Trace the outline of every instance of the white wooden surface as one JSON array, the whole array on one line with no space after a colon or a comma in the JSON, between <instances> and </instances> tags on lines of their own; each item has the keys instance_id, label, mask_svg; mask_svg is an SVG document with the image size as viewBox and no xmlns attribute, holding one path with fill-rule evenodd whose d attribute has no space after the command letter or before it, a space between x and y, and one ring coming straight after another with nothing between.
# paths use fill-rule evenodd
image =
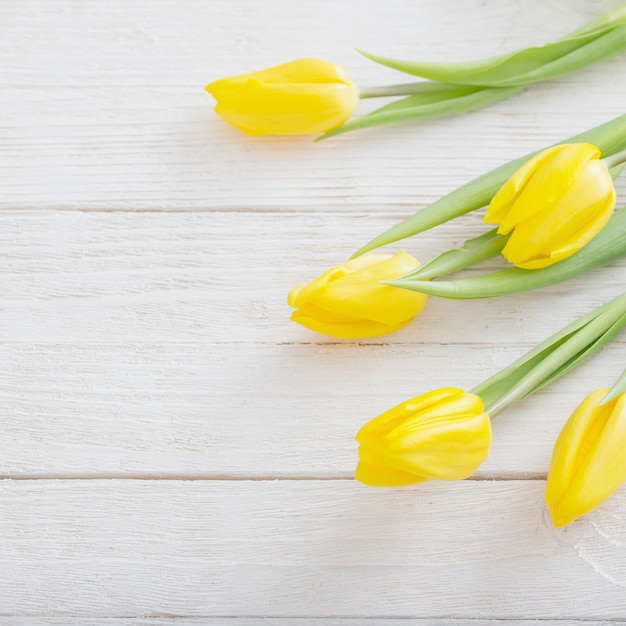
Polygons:
<instances>
[{"instance_id":1,"label":"white wooden surface","mask_svg":"<svg viewBox=\"0 0 626 626\"><path fill-rule=\"evenodd\" d=\"M553 288L492 301L456 303L431 299L417 323L390 337L351 343L322 338L288 322L287 289L345 258L374 234L496 164L624 113L626 98L626 58L622 55L575 75L529 88L515 98L460 118L360 132L316 145L307 138L247 138L219 122L202 87L212 79L312 54L343 63L359 84L393 83L400 77L354 54L353 46L397 56L443 59L476 58L550 40L620 3L612 0L439 0L337 1L243 0L5 0L0 7L0 329L0 556L0 625L28 625L390 626L531 624L545 626L626 624L626 488L593 513L558 532L552 528L541 498L553 438L584 391L610 382L624 367L624 336L564 380L505 413L495 422L493 452L474 478L457 484L431 484L399 490L370 490L350 480L357 454L352 436L363 422L411 395L444 384L471 387L576 316L626 289L623 262ZM482 229L479 216L469 216L401 245L424 259ZM626 184L617 185L623 205Z\"/></svg>"}]
</instances>

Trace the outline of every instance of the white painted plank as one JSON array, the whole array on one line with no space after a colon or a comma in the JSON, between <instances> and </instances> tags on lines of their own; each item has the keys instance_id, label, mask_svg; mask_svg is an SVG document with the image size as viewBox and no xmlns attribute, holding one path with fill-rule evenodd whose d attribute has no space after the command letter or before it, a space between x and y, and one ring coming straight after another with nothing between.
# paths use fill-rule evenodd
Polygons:
<instances>
[{"instance_id":1,"label":"white painted plank","mask_svg":"<svg viewBox=\"0 0 626 626\"><path fill-rule=\"evenodd\" d=\"M0 211L0 341L67 344L100 342L139 344L191 342L336 343L333 339L309 331L288 320L291 310L286 303L288 290L344 260L369 237L394 224L398 215L294 214L208 213L101 213L30 211ZM392 335L363 342L379 344L466 343L504 344L512 339L532 346L571 320L626 290L626 275L623 261L568 282L534 292L489 300L459 302L432 298L414 324ZM477 213L393 247L411 252L423 261L486 230ZM484 267L490 270L503 266L494 260Z\"/></svg>"},{"instance_id":2,"label":"white painted plank","mask_svg":"<svg viewBox=\"0 0 626 626\"><path fill-rule=\"evenodd\" d=\"M348 477L356 459L353 435L363 422L408 397L441 385L472 387L576 316L626 289L626 279L621 264L546 290L496 300L472 302L431 301L418 320L400 333L368 341L338 343L289 323L286 292L299 281L313 276L352 251L349 240L373 223L381 230L390 221L382 216L210 213L112 213L0 211L0 335L5 366L0 373L1 444L0 474L8 476L104 475L281 476ZM585 390L609 384L623 368L623 337L592 362L540 396L514 408L496 424L496 443L479 476L544 476L553 442L560 426ZM434 253L481 229L477 216L420 238L417 244Z\"/></svg>"},{"instance_id":3,"label":"white painted plank","mask_svg":"<svg viewBox=\"0 0 626 626\"><path fill-rule=\"evenodd\" d=\"M9 345L0 350L5 367L0 373L0 476L54 476L327 477L351 477L357 459L354 434L364 422L405 399L440 386L472 387L523 352L519 346L496 348L469 346L326 346L186 345L131 348L125 345L102 344L89 346ZM567 377L503 413L494 423L494 440L489 458L475 476L489 478L545 476L552 448L562 424L586 392L612 382L623 369L624 343L614 344Z\"/></svg>"},{"instance_id":4,"label":"white painted plank","mask_svg":"<svg viewBox=\"0 0 626 626\"><path fill-rule=\"evenodd\" d=\"M391 54L446 59L493 54L556 37L619 3L607 0L516 3L450 0L443 3L368 0L355 7L333 1L158 0L154 1L26 0L4 5L0 31L0 208L0 353L0 475L20 477L150 476L153 481L25 480L0 482L0 624L157 624L369 626L476 624L615 624L626 615L625 490L598 511L562 532L552 530L543 507L541 481L479 481L388 491L368 490L349 480L297 480L349 477L355 462L354 432L364 420L416 392L441 384L474 384L563 323L625 288L622 264L538 294L462 305L432 300L417 324L387 340L337 345L286 322L288 288L342 259L367 238L475 175L509 158L622 113L626 84L623 57L553 83L535 86L509 101L463 118L363 133L315 146L306 139L245 139L216 119L202 85L215 77L314 53L344 62L359 83L394 82L398 76L355 55L353 45ZM559 426L583 387L604 385L622 369L623 339L590 364L496 421L493 451L478 478L542 477ZM474 217L415 242L420 257L457 242L479 223ZM183 477L285 477L288 481L179 481ZM16 209L77 209L72 212Z\"/></svg>"},{"instance_id":5,"label":"white painted plank","mask_svg":"<svg viewBox=\"0 0 626 626\"><path fill-rule=\"evenodd\" d=\"M542 481L470 482L387 491L362 488L352 481L205 482L201 481L6 481L0 484L2 539L0 578L0 604L4 615L100 617L155 616L378 617L467 618L618 619L626 613L625 494L623 490L599 510L562 532L550 526L542 500Z\"/></svg>"},{"instance_id":6,"label":"white painted plank","mask_svg":"<svg viewBox=\"0 0 626 626\"><path fill-rule=\"evenodd\" d=\"M403 617L397 619L376 617L354 618L335 617L331 618L303 617L188 617L124 617L120 618L50 617L16 617L4 618L0 616L0 626L469 626L537 626L622 626L626 621L618 620L603 621L591 620L550 620L518 619L514 620L470 619L415 619Z\"/></svg>"},{"instance_id":7,"label":"white painted plank","mask_svg":"<svg viewBox=\"0 0 626 626\"><path fill-rule=\"evenodd\" d=\"M25 0L6 4L0 26L0 145L1 207L47 207L115 209L298 208L315 212L320 204L356 209L384 206L417 208L499 163L622 114L626 92L626 66L623 55L577 74L530 88L515 97L484 110L456 118L357 133L313 146L308 138L248 138L223 124L212 112L213 101L202 89L210 80L304 56L325 56L345 65L360 85L404 81L398 73L378 66L353 52L356 46L384 54L410 58L458 60L497 54L556 38L620 3L616 0L576 0L508 2L476 0L361 2L357 10L343 2L305 0L296 6L289 0L273 0L265 6L246 0L138 0L130 5L120 1L58 0L52 10L46 0ZM360 112L372 109L372 102L361 105Z\"/></svg>"}]
</instances>

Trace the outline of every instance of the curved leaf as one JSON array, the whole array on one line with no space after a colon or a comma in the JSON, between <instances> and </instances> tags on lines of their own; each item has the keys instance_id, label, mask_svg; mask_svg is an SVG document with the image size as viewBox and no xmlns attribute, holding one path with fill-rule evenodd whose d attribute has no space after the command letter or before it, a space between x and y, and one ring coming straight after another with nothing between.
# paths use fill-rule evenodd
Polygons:
<instances>
[{"instance_id":1,"label":"curved leaf","mask_svg":"<svg viewBox=\"0 0 626 626\"><path fill-rule=\"evenodd\" d=\"M588 271L607 264L626 255L626 207L614 213L605 227L590 243L573 255L555 264L539 269L530 270L516 267L474 277L450 281L436 281L432 282L399 278L385 283L393 286L450 299L478 299L494 297L536 289L567 280Z\"/></svg>"},{"instance_id":2,"label":"curved leaf","mask_svg":"<svg viewBox=\"0 0 626 626\"><path fill-rule=\"evenodd\" d=\"M498 190L520 166L539 151L538 150L500 166L458 188L379 235L358 250L353 256L353 258L371 250L423 232L457 217L487 205ZM606 123L569 138L554 143L587 142L598 146L604 156L609 156L626 148L626 113Z\"/></svg>"},{"instance_id":3,"label":"curved leaf","mask_svg":"<svg viewBox=\"0 0 626 626\"><path fill-rule=\"evenodd\" d=\"M576 70L617 52L626 46L626 5L600 17L574 32L558 40L543 45L524 48L510 53L489 58L465 62L424 62L388 58L357 50L363 55L375 62L399 71L433 80L459 84L487 86L509 86L526 84ZM570 56L578 50L579 54Z\"/></svg>"},{"instance_id":4,"label":"curved leaf","mask_svg":"<svg viewBox=\"0 0 626 626\"><path fill-rule=\"evenodd\" d=\"M379 64L408 74L448 83L497 86L502 80L531 71L547 63L558 59L585 44L601 36L602 31L552 43L543 46L524 48L508 54L467 62L425 62L388 58L357 49L362 55Z\"/></svg>"},{"instance_id":5,"label":"curved leaf","mask_svg":"<svg viewBox=\"0 0 626 626\"><path fill-rule=\"evenodd\" d=\"M347 123L332 131L328 132L316 140L317 141L355 130L408 120L422 120L450 116L470 111L501 100L519 91L521 87L497 88L479 88L457 87L445 91L411 95L399 101L392 103Z\"/></svg>"}]
</instances>

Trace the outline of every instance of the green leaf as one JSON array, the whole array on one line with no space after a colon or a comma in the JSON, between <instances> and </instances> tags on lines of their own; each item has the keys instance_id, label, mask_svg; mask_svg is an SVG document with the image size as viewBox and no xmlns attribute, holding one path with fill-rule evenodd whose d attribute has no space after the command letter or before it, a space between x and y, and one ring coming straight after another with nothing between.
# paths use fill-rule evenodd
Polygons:
<instances>
[{"instance_id":1,"label":"green leaf","mask_svg":"<svg viewBox=\"0 0 626 626\"><path fill-rule=\"evenodd\" d=\"M318 141L342 134L350 131L409 120L425 120L455 115L483 107L503 99L519 91L521 87L497 88L486 88L480 89L464 87L457 87L443 91L411 95L398 101L385 106L345 124L334 130L326 133L315 140Z\"/></svg>"},{"instance_id":2,"label":"green leaf","mask_svg":"<svg viewBox=\"0 0 626 626\"><path fill-rule=\"evenodd\" d=\"M438 92L444 92L459 89L479 89L476 87L450 84L437 81L416 81L418 82L407 83L378 87L371 87L359 88L358 93L360 99L387 97L402 96L417 94L426 94Z\"/></svg>"},{"instance_id":3,"label":"green leaf","mask_svg":"<svg viewBox=\"0 0 626 626\"><path fill-rule=\"evenodd\" d=\"M569 34L564 38L570 38L589 33L591 33L605 30L607 26L612 27L626 23L626 4L623 4L615 9L600 16L592 20L578 29Z\"/></svg>"},{"instance_id":4,"label":"green leaf","mask_svg":"<svg viewBox=\"0 0 626 626\"><path fill-rule=\"evenodd\" d=\"M626 206L613 215L603 230L588 244L573 255L555 264L539 269L524 269L515 267L496 272L459 280L430 282L402 277L385 283L398 287L440 297L455 299L477 299L494 297L536 289L564 281L601 266L626 255Z\"/></svg>"},{"instance_id":5,"label":"green leaf","mask_svg":"<svg viewBox=\"0 0 626 626\"><path fill-rule=\"evenodd\" d=\"M626 369L620 376L611 388L607 393L599 404L604 405L618 396L626 392Z\"/></svg>"},{"instance_id":6,"label":"green leaf","mask_svg":"<svg viewBox=\"0 0 626 626\"><path fill-rule=\"evenodd\" d=\"M531 47L495 57L467 62L425 62L388 58L357 49L362 55L379 64L407 74L449 83L485 86L496 86L504 79L526 73L557 59L600 36L603 33L595 33L568 40L551 43L540 47Z\"/></svg>"},{"instance_id":7,"label":"green leaf","mask_svg":"<svg viewBox=\"0 0 626 626\"><path fill-rule=\"evenodd\" d=\"M402 281L418 281L429 280L433 278L452 273L471 266L498 255L501 253L508 239L508 236L497 235L497 228L474 238L466 241L461 248L447 250L412 272L402 277Z\"/></svg>"},{"instance_id":8,"label":"green leaf","mask_svg":"<svg viewBox=\"0 0 626 626\"><path fill-rule=\"evenodd\" d=\"M626 323L626 313L624 313L596 338L570 359L564 362L547 376L540 381L527 392L526 396L539 390L565 374L580 364L590 356L596 352L611 339L620 332Z\"/></svg>"},{"instance_id":9,"label":"green leaf","mask_svg":"<svg viewBox=\"0 0 626 626\"><path fill-rule=\"evenodd\" d=\"M499 189L522 164L541 150L538 150L502 165L479 177L465 184L374 238L354 254L353 258L378 247L392 243L420 233L467 213L487 205ZM608 156L626 148L626 113L606 123L574 136L555 143L588 142L598 146L604 156Z\"/></svg>"},{"instance_id":10,"label":"green leaf","mask_svg":"<svg viewBox=\"0 0 626 626\"><path fill-rule=\"evenodd\" d=\"M491 417L495 414L493 409L499 400L508 394L517 385L552 352L566 341L572 337L576 330L585 324L581 323L574 329L560 337L551 337L518 359L510 365L471 390L475 394L480 396Z\"/></svg>"},{"instance_id":11,"label":"green leaf","mask_svg":"<svg viewBox=\"0 0 626 626\"><path fill-rule=\"evenodd\" d=\"M492 415L498 412L511 403L532 394L568 372L596 352L626 325L626 293L605 304L576 320L541 343L510 365L471 390L482 398L488 413Z\"/></svg>"},{"instance_id":12,"label":"green leaf","mask_svg":"<svg viewBox=\"0 0 626 626\"><path fill-rule=\"evenodd\" d=\"M546 64L524 74L500 81L499 86L516 85L524 85L553 78L579 70L617 53L626 48L626 25L613 29L600 37L560 58Z\"/></svg>"},{"instance_id":13,"label":"green leaf","mask_svg":"<svg viewBox=\"0 0 626 626\"><path fill-rule=\"evenodd\" d=\"M374 62L405 73L444 82L469 85L502 86L523 85L579 69L626 47L626 40L623 27L626 23L626 8L620 8L595 20L588 25L556 41L544 45L520 49L511 53L490 58L458 63L425 62L393 59L379 56L360 50L359 52ZM568 59L576 50L580 53Z\"/></svg>"},{"instance_id":14,"label":"green leaf","mask_svg":"<svg viewBox=\"0 0 626 626\"><path fill-rule=\"evenodd\" d=\"M448 85L445 89L437 90L432 90L410 95L407 97L397 100L379 108L374 111L359 118L368 117L401 110L410 109L460 98L471 95L475 93L485 91L483 87L470 86Z\"/></svg>"}]
</instances>

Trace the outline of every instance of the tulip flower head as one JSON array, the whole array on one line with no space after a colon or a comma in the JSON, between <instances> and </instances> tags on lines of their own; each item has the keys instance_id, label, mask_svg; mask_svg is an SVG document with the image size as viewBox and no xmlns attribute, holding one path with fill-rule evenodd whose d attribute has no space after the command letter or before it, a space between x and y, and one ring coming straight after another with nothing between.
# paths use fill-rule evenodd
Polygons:
<instances>
[{"instance_id":1,"label":"tulip flower head","mask_svg":"<svg viewBox=\"0 0 626 626\"><path fill-rule=\"evenodd\" d=\"M587 143L559 144L544 150L527 161L504 185L493 198L486 213L484 221L491 224L499 224L498 234L511 234L502 252L506 259L518 267L529 269L542 268L569 257L588 243L606 224L615 208L616 196L613 180L605 163L600 160L600 150L595 146Z\"/></svg>"},{"instance_id":2,"label":"tulip flower head","mask_svg":"<svg viewBox=\"0 0 626 626\"><path fill-rule=\"evenodd\" d=\"M291 135L322 133L342 125L353 113L358 103L358 95L355 87L344 69L328 61L312 58L304 58L266 69L223 79L211 83L205 88L217 101L215 111L225 121L248 135L282 134Z\"/></svg>"},{"instance_id":3,"label":"tulip flower head","mask_svg":"<svg viewBox=\"0 0 626 626\"><path fill-rule=\"evenodd\" d=\"M573 413L564 426L556 442L547 479L545 498L554 525L557 529L566 525L600 505L626 480L626 393L622 393L604 404L601 404L609 389L600 389L589 394Z\"/></svg>"},{"instance_id":4,"label":"tulip flower head","mask_svg":"<svg viewBox=\"0 0 626 626\"><path fill-rule=\"evenodd\" d=\"M358 98L350 80L342 69L329 62L316 59L303 59L261 71L225 79L209 84L207 90L219 101L216 111L224 120L250 135L326 133L326 137L352 130L409 120L424 120L457 114L491 104L518 92L527 85L575 71L612 55L626 48L626 13L623 7L618 7L557 40L538 47L520 49L508 55L461 63L439 63L391 59L359 51L374 62L421 79L407 83L371 87L359 90L359 98L403 97L345 124L355 107Z\"/></svg>"},{"instance_id":5,"label":"tulip flower head","mask_svg":"<svg viewBox=\"0 0 626 626\"><path fill-rule=\"evenodd\" d=\"M288 304L298 309L291 314L291 320L317 332L333 337L349 339L374 337L393 332L409 324L425 305L428 296L381 284L380 281L398 277L418 267L420 261L405 253L401 252L394 255L386 254L369 254L346 262L329 270L308 284L302 284L291 290L288 296Z\"/></svg>"},{"instance_id":6,"label":"tulip flower head","mask_svg":"<svg viewBox=\"0 0 626 626\"><path fill-rule=\"evenodd\" d=\"M359 445L359 460L354 477L368 486L394 487L434 480L457 480L469 477L487 457L491 440L490 416L484 411L481 397L457 388L442 388L421 395L400 404L365 424L356 436Z\"/></svg>"}]
</instances>

